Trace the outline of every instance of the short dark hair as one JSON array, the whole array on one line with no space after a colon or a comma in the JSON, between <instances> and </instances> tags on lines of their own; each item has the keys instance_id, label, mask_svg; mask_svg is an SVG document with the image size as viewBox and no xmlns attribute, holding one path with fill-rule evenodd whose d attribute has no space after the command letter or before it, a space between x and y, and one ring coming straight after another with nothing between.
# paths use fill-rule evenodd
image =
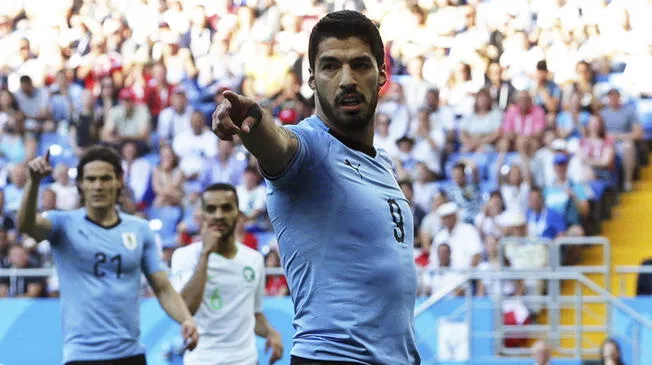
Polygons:
<instances>
[{"instance_id":1,"label":"short dark hair","mask_svg":"<svg viewBox=\"0 0 652 365\"><path fill-rule=\"evenodd\" d=\"M236 188L232 185L227 183L215 183L210 185L204 189L201 195L201 202L203 207L204 200L203 202L203 197L204 193L211 191L220 191L233 192L235 199L236 207L239 207L239 200Z\"/></svg>"},{"instance_id":2,"label":"short dark hair","mask_svg":"<svg viewBox=\"0 0 652 365\"><path fill-rule=\"evenodd\" d=\"M340 11L332 12L323 17L319 21L313 28L310 35L308 53L310 69L314 71L318 47L320 42L325 38L334 37L338 39L343 39L351 37L359 38L368 43L375 58L379 69L384 66L384 47L383 42L377 27L372 21L360 12L349 10L342 10Z\"/></svg>"},{"instance_id":3,"label":"short dark hair","mask_svg":"<svg viewBox=\"0 0 652 365\"><path fill-rule=\"evenodd\" d=\"M538 186L532 186L530 189L530 193L535 193L541 196L543 196L543 190Z\"/></svg>"},{"instance_id":4,"label":"short dark hair","mask_svg":"<svg viewBox=\"0 0 652 365\"><path fill-rule=\"evenodd\" d=\"M466 166L463 162L458 162L454 164L452 168L453 170L458 169L460 169L465 170Z\"/></svg>"},{"instance_id":5,"label":"short dark hair","mask_svg":"<svg viewBox=\"0 0 652 365\"><path fill-rule=\"evenodd\" d=\"M22 84L27 84L27 83L31 84L32 82L32 81L31 77L27 75L24 75L20 77L19 82Z\"/></svg>"},{"instance_id":6,"label":"short dark hair","mask_svg":"<svg viewBox=\"0 0 652 365\"><path fill-rule=\"evenodd\" d=\"M401 187L405 186L409 187L412 192L413 190L413 183L411 180L407 179L403 179L398 182L400 188Z\"/></svg>"},{"instance_id":7,"label":"short dark hair","mask_svg":"<svg viewBox=\"0 0 652 365\"><path fill-rule=\"evenodd\" d=\"M536 69L539 71L548 71L548 68L546 60L539 60L536 65Z\"/></svg>"},{"instance_id":8,"label":"short dark hair","mask_svg":"<svg viewBox=\"0 0 652 365\"><path fill-rule=\"evenodd\" d=\"M105 146L98 145L90 147L84 154L77 165L77 173L76 180L79 181L83 180L83 173L85 165L94 161L102 161L110 164L113 166L116 177L119 179L123 176L122 162L120 155L112 148Z\"/></svg>"}]
</instances>

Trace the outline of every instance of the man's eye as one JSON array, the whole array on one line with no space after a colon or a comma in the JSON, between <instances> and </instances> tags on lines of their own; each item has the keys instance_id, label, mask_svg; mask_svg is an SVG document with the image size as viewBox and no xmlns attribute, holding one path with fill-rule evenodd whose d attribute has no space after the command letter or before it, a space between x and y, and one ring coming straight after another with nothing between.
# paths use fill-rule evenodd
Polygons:
<instances>
[{"instance_id":1,"label":"man's eye","mask_svg":"<svg viewBox=\"0 0 652 365\"><path fill-rule=\"evenodd\" d=\"M327 64L323 65L322 69L327 70L331 70L335 69L335 65L333 64Z\"/></svg>"}]
</instances>

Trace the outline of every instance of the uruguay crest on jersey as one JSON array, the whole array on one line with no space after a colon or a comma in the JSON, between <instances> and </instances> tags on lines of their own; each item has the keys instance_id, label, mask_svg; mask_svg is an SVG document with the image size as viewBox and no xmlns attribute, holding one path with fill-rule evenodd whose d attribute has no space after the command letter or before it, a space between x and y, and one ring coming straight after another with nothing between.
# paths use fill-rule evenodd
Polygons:
<instances>
[{"instance_id":1,"label":"uruguay crest on jersey","mask_svg":"<svg viewBox=\"0 0 652 365\"><path fill-rule=\"evenodd\" d=\"M127 233L122 233L122 242L125 247L129 250L132 251L136 249L137 245L137 239L135 233L131 232L125 232Z\"/></svg>"}]
</instances>

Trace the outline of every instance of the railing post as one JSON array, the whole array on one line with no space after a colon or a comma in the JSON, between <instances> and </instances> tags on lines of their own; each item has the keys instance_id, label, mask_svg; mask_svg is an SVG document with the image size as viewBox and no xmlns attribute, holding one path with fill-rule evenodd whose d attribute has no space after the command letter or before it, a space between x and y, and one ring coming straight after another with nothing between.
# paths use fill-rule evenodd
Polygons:
<instances>
[{"instance_id":1,"label":"railing post","mask_svg":"<svg viewBox=\"0 0 652 365\"><path fill-rule=\"evenodd\" d=\"M557 278L550 278L547 283L549 291L549 303L548 308L550 315L551 336L554 337L553 343L555 348L561 347L561 338L559 330L560 322L560 317L561 303L559 299L560 293L560 280ZM557 240L552 240L549 245L550 249L550 265L553 272L558 272L561 263L559 251L560 247Z\"/></svg>"},{"instance_id":2,"label":"railing post","mask_svg":"<svg viewBox=\"0 0 652 365\"><path fill-rule=\"evenodd\" d=\"M465 298L466 306L466 320L468 328L468 337L469 335L468 344L468 355L470 359L473 358L472 351L473 345L472 347L473 339L473 302L472 283L471 279L466 282Z\"/></svg>"},{"instance_id":3,"label":"railing post","mask_svg":"<svg viewBox=\"0 0 652 365\"><path fill-rule=\"evenodd\" d=\"M582 343L583 325L583 320L582 315L583 310L582 289L582 285L579 281L575 281L575 295L576 299L575 312L575 319L576 323L575 327L575 335L576 355L577 359L581 359L583 347Z\"/></svg>"}]
</instances>

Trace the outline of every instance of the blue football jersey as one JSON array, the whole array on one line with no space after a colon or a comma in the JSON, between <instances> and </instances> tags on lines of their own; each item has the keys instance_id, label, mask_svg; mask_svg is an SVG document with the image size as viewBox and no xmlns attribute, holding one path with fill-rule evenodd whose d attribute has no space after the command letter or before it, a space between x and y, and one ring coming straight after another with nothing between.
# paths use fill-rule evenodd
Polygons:
<instances>
[{"instance_id":1,"label":"blue football jersey","mask_svg":"<svg viewBox=\"0 0 652 365\"><path fill-rule=\"evenodd\" d=\"M112 359L142 354L146 351L140 342L139 301L141 274L149 275L164 269L154 236L146 220L119 212L119 222L111 227L103 227L87 218L85 208L72 211L48 211L44 216L52 222L52 229L48 238L52 248L55 265L59 277L63 333L63 362L88 360Z\"/></svg>"},{"instance_id":2,"label":"blue football jersey","mask_svg":"<svg viewBox=\"0 0 652 365\"><path fill-rule=\"evenodd\" d=\"M280 176L266 176L268 191L268 211L275 231L295 310L294 326L296 331L291 355L317 360L355 362L364 364L411 365L420 363L415 338L413 315L417 290L417 280L413 249L414 230L411 209L395 178L390 158L384 151L362 146L337 134L315 115L289 128L298 136L299 148L286 170Z\"/></svg>"}]
</instances>

